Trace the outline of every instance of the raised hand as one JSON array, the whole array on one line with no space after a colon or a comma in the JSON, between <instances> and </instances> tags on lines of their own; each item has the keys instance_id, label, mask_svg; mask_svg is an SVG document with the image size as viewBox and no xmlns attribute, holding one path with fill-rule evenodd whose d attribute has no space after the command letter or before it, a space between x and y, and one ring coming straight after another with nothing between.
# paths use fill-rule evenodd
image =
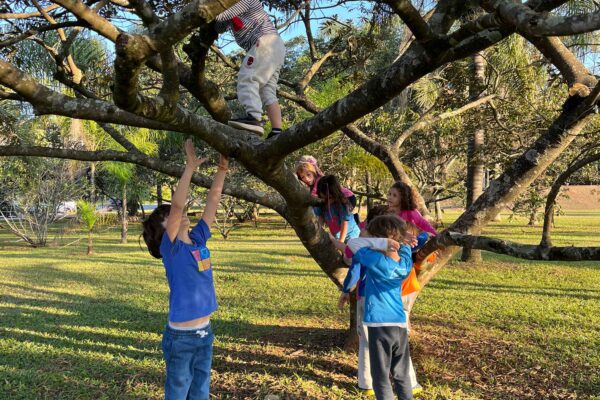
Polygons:
<instances>
[{"instance_id":1,"label":"raised hand","mask_svg":"<svg viewBox=\"0 0 600 400\"><path fill-rule=\"evenodd\" d=\"M345 304L350 301L349 293L344 293L342 292L338 300L338 309L341 311L343 311Z\"/></svg>"},{"instance_id":2,"label":"raised hand","mask_svg":"<svg viewBox=\"0 0 600 400\"><path fill-rule=\"evenodd\" d=\"M390 252L396 252L398 251L400 247L400 243L395 240L391 239L387 239L387 251Z\"/></svg>"},{"instance_id":3,"label":"raised hand","mask_svg":"<svg viewBox=\"0 0 600 400\"><path fill-rule=\"evenodd\" d=\"M220 154L220 157L218 167L220 169L227 170L229 163L229 161L227 157L222 154Z\"/></svg>"},{"instance_id":4,"label":"raised hand","mask_svg":"<svg viewBox=\"0 0 600 400\"><path fill-rule=\"evenodd\" d=\"M418 242L416 237L414 234L410 233L407 232L404 237L403 243L409 245L410 247L414 247L417 246Z\"/></svg>"},{"instance_id":5,"label":"raised hand","mask_svg":"<svg viewBox=\"0 0 600 400\"><path fill-rule=\"evenodd\" d=\"M184 147L186 155L186 161L188 166L195 168L197 168L205 162L208 161L206 157L200 159L196 156L195 149L194 145L191 139L187 139L185 143Z\"/></svg>"}]
</instances>

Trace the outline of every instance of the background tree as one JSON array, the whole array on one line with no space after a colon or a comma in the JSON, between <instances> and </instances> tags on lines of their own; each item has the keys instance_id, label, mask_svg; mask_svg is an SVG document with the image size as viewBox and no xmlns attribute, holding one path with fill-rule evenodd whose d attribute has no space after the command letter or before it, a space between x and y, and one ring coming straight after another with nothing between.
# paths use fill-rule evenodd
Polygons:
<instances>
[{"instance_id":1,"label":"background tree","mask_svg":"<svg viewBox=\"0 0 600 400\"><path fill-rule=\"evenodd\" d=\"M93 230L98 218L98 215L96 211L95 206L92 202L90 202L83 200L79 200L77 203L77 216L79 220L83 226L88 235L88 239L87 254L88 256L93 254L93 241L92 236Z\"/></svg>"}]
</instances>

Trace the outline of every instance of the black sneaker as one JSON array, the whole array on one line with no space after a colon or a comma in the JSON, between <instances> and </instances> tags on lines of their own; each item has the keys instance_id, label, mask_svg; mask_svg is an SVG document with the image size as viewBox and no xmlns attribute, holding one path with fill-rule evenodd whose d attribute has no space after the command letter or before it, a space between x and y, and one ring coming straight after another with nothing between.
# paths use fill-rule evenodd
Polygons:
<instances>
[{"instance_id":1,"label":"black sneaker","mask_svg":"<svg viewBox=\"0 0 600 400\"><path fill-rule=\"evenodd\" d=\"M272 138L276 136L282 132L282 130L281 129L277 129L275 128L274 130L273 128L269 134L268 133L267 140Z\"/></svg>"},{"instance_id":2,"label":"black sneaker","mask_svg":"<svg viewBox=\"0 0 600 400\"><path fill-rule=\"evenodd\" d=\"M250 131L258 135L262 135L264 132L263 126L263 122L255 119L249 114L244 117L232 119L228 121L228 125L232 127L245 130Z\"/></svg>"}]
</instances>

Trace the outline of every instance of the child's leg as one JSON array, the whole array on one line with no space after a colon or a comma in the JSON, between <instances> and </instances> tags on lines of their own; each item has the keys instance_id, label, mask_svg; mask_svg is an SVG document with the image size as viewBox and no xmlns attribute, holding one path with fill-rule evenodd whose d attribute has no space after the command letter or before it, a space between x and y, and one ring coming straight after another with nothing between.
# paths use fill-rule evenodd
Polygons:
<instances>
[{"instance_id":1,"label":"child's leg","mask_svg":"<svg viewBox=\"0 0 600 400\"><path fill-rule=\"evenodd\" d=\"M257 120L260 120L262 116L262 105L259 92L261 84L260 80L260 76L257 75L258 67L260 60L257 54L257 50L256 46L249 50L243 61L238 73L237 88L237 94L239 102L241 103L247 113Z\"/></svg>"},{"instance_id":2,"label":"child's leg","mask_svg":"<svg viewBox=\"0 0 600 400\"><path fill-rule=\"evenodd\" d=\"M210 395L210 375L212 360L212 354L214 335L210 326L197 332L198 336L196 338L197 346L193 364L193 379L187 399L192 400L208 400Z\"/></svg>"},{"instance_id":3,"label":"child's leg","mask_svg":"<svg viewBox=\"0 0 600 400\"><path fill-rule=\"evenodd\" d=\"M163 334L162 345L163 353L166 365L165 400L176 399L184 399L187 397L193 378L191 370L192 361L194 353L193 348L190 344L190 336L188 332L175 330L167 326Z\"/></svg>"},{"instance_id":4,"label":"child's leg","mask_svg":"<svg viewBox=\"0 0 600 400\"><path fill-rule=\"evenodd\" d=\"M406 316L407 324L408 328L407 331L410 332L410 311L414 302L416 298L417 292L415 292L405 296L402 296L402 300L404 309ZM415 370L411 358L409 358L409 373L411 385L412 389L419 385L417 379Z\"/></svg>"},{"instance_id":5,"label":"child's leg","mask_svg":"<svg viewBox=\"0 0 600 400\"><path fill-rule=\"evenodd\" d=\"M285 47L281 38L277 35L268 35L260 38L254 46L249 50L239 71L237 87L239 101L250 115L251 115L259 121L262 115L262 109L264 96L262 95L263 89L276 72L276 80L285 55ZM269 105L277 101L276 96L274 100L264 104Z\"/></svg>"},{"instance_id":6,"label":"child's leg","mask_svg":"<svg viewBox=\"0 0 600 400\"><path fill-rule=\"evenodd\" d=\"M271 123L272 130L273 129L281 129L282 125L282 121L281 110L280 106L278 102L276 102L266 106L267 115Z\"/></svg>"},{"instance_id":7,"label":"child's leg","mask_svg":"<svg viewBox=\"0 0 600 400\"><path fill-rule=\"evenodd\" d=\"M275 35L271 35L260 38L265 47L265 58L268 62L269 68L264 70L264 74L269 76L265 84L260 86L260 96L262 103L266 109L268 117L271 123L272 129L281 129L282 125L281 109L277 97L277 86L280 70L283 64L285 56L285 45L279 36Z\"/></svg>"},{"instance_id":8,"label":"child's leg","mask_svg":"<svg viewBox=\"0 0 600 400\"><path fill-rule=\"evenodd\" d=\"M394 395L389 377L390 371L393 341L394 340L393 327L368 327L369 343L369 354L373 387L377 399L393 399Z\"/></svg>"},{"instance_id":9,"label":"child's leg","mask_svg":"<svg viewBox=\"0 0 600 400\"><path fill-rule=\"evenodd\" d=\"M357 302L357 331L359 338L358 369L358 385L360 389L372 389L372 381L370 367L369 354L368 331L367 327L363 325L363 321L365 302L365 298L361 297Z\"/></svg>"},{"instance_id":10,"label":"child's leg","mask_svg":"<svg viewBox=\"0 0 600 400\"><path fill-rule=\"evenodd\" d=\"M412 389L413 387L410 381L410 355L407 329L400 327L393 327L394 343L390 368L393 381L398 399L403 400L409 400L413 398L412 393Z\"/></svg>"}]
</instances>

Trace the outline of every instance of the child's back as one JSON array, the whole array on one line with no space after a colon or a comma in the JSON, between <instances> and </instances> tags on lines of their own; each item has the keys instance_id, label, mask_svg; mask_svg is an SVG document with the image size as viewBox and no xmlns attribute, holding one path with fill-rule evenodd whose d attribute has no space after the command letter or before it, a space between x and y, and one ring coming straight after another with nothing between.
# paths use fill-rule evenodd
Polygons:
<instances>
[{"instance_id":1,"label":"child's back","mask_svg":"<svg viewBox=\"0 0 600 400\"><path fill-rule=\"evenodd\" d=\"M364 322L366 326L401 326L406 327L406 317L401 297L399 291L403 281L411 271L412 264L410 247L403 245L400 250L400 260L395 260L389 256L367 248L362 248L355 254L354 259L365 267L365 296L366 300Z\"/></svg>"},{"instance_id":2,"label":"child's back","mask_svg":"<svg viewBox=\"0 0 600 400\"><path fill-rule=\"evenodd\" d=\"M353 263L360 263L365 269L365 307L363 321L368 330L369 354L373 388L378 399L392 399L395 392L399 399L412 399L412 387L410 375L410 355L407 328L407 320L399 290L403 280L407 277L412 267L411 247L403 245L398 253L389 251L385 255L367 248L360 249L353 257ZM381 215L369 222L367 229L371 235L401 241L407 234L406 223L393 215ZM394 383L394 391L390 383L390 375Z\"/></svg>"}]
</instances>

